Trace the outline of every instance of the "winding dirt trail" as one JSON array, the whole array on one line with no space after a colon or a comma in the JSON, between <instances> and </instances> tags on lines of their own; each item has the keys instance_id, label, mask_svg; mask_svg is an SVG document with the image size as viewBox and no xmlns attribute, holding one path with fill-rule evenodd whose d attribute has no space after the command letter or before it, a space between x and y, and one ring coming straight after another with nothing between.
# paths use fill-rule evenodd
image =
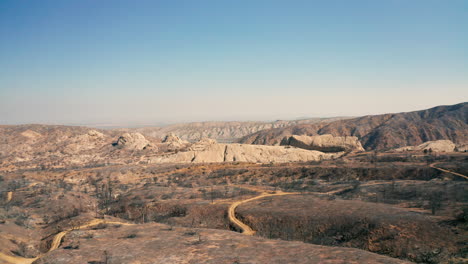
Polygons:
<instances>
[{"instance_id":1,"label":"winding dirt trail","mask_svg":"<svg viewBox=\"0 0 468 264\"><path fill-rule=\"evenodd\" d=\"M274 193L270 193L263 191L260 195L244 200L239 201L232 203L228 210L228 217L231 222L237 226L242 230L242 234L251 236L255 234L255 232L252 228L245 224L241 221L235 216L235 210L239 205L250 202L254 200L255 200L267 197L289 195L299 194L301 193L293 192L286 192L278 191Z\"/></svg>"},{"instance_id":2,"label":"winding dirt trail","mask_svg":"<svg viewBox=\"0 0 468 264\"><path fill-rule=\"evenodd\" d=\"M238 186L240 187L252 190L261 192L261 194L257 196L248 199L237 201L231 204L228 210L228 217L230 221L242 230L242 234L253 236L256 232L250 227L244 223L235 216L235 209L240 205L246 203L263 198L267 197L278 196L290 195L301 194L305 194L298 192L290 192L276 191L272 193L260 188L253 186ZM332 195L334 195L347 190L353 189L353 187L346 187L341 189L325 192L309 192L309 194ZM387 184L384 182L379 182L375 183L371 183L360 185L363 186L370 186L374 185Z\"/></svg>"},{"instance_id":3,"label":"winding dirt trail","mask_svg":"<svg viewBox=\"0 0 468 264\"><path fill-rule=\"evenodd\" d=\"M440 171L452 174L463 178L468 180L468 176L466 176L462 174L454 172L444 169L434 166L438 163L433 163L428 166L430 167L436 169Z\"/></svg>"},{"instance_id":4,"label":"winding dirt trail","mask_svg":"<svg viewBox=\"0 0 468 264\"><path fill-rule=\"evenodd\" d=\"M58 249L64 236L70 232L74 230L95 226L101 224L107 224L130 225L135 225L131 223L122 222L118 221L108 221L104 219L94 219L78 227L68 229L59 233L55 235L52 241L51 245L49 249L46 253L42 254L35 258L25 258L17 256L13 256L7 255L1 252L0 253L0 263L19 264L30 264L32 263L46 254L54 250Z\"/></svg>"}]
</instances>

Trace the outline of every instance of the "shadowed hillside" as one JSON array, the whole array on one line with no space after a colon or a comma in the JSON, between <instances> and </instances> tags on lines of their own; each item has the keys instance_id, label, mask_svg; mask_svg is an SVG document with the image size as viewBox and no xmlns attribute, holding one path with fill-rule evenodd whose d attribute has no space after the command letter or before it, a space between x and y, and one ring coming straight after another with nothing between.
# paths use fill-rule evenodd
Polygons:
<instances>
[{"instance_id":1,"label":"shadowed hillside","mask_svg":"<svg viewBox=\"0 0 468 264\"><path fill-rule=\"evenodd\" d=\"M458 104L449 106L440 106L425 110L411 112L366 116L344 120L335 121L330 123L308 124L297 125L284 128L279 128L260 131L251 135L247 136L240 140L240 143L274 145L279 144L284 137L295 135L314 135L331 134L335 136L355 136L359 138L365 149L387 149L405 146L418 145L426 141L442 139L448 139L460 144L468 141L468 102Z\"/></svg>"}]
</instances>

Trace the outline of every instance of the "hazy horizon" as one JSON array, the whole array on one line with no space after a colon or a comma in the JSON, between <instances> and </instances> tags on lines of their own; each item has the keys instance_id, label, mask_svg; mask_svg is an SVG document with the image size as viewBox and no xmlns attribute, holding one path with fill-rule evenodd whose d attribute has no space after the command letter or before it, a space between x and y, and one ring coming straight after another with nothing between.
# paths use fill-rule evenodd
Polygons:
<instances>
[{"instance_id":1,"label":"hazy horizon","mask_svg":"<svg viewBox=\"0 0 468 264\"><path fill-rule=\"evenodd\" d=\"M32 125L34 124L51 125L80 126L91 127L103 129L133 128L154 127L162 127L167 126L187 123L230 122L266 122L264 123L279 121L293 121L311 119L317 119L324 118L322 119L333 118L355 118L368 115L390 114L395 113L401 113L424 110L440 106L447 106L445 105L437 105L422 109L418 109L406 111L399 111L378 113L374 113L362 115L350 116L335 116L297 117L293 118L273 119L223 119L215 120L217 119L207 120L202 119L198 120L184 120L172 122L136 122L134 121L117 123L119 122L112 123L106 122L83 123L63 122L44 122L42 123L34 122L26 123L28 122L20 123L0 124L1 125ZM461 104L467 102L459 102L451 105Z\"/></svg>"},{"instance_id":2,"label":"hazy horizon","mask_svg":"<svg viewBox=\"0 0 468 264\"><path fill-rule=\"evenodd\" d=\"M287 120L309 117L355 116L420 110L440 105L450 105L468 101L468 32L467 1L385 1L329 1L321 3L310 1L240 1L235 3L230 1L111 1L20 1L4 0L0 5L0 124L20 124L29 123L66 124L153 125L206 121L258 121Z\"/></svg>"}]
</instances>

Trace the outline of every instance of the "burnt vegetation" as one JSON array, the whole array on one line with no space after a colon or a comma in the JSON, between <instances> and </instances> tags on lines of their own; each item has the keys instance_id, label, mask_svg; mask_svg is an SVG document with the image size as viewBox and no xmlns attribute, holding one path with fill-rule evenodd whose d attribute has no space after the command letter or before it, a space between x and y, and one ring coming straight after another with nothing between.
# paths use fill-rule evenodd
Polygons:
<instances>
[{"instance_id":1,"label":"burnt vegetation","mask_svg":"<svg viewBox=\"0 0 468 264\"><path fill-rule=\"evenodd\" d=\"M172 229L177 227L237 230L229 221L227 211L230 203L259 195L261 190L272 192L281 190L300 193L295 195L265 198L240 206L236 212L237 217L256 231L258 236L289 241L299 241L320 245L357 248L397 258L423 263L455 262L461 258L467 258L463 237L467 235L468 203L467 180L427 166L437 161L440 167L463 173L467 170L465 156L434 155L429 153L419 155L388 155L381 153L367 153L338 160L290 164L253 164L243 163L151 166L124 165L66 170L28 170L2 174L0 189L2 198L0 212L0 228L8 229L12 225L24 230L34 230L37 243L9 245L20 256L37 256L41 252L47 252L54 234L64 230L76 228L93 218L115 218L138 224L157 222L166 224ZM204 244L204 238L195 230L185 232L184 237L193 238L190 245ZM119 236L120 240L137 240L141 233L128 232ZM64 242L63 249L77 250L82 246L73 240ZM90 228L94 233L111 228L108 224L100 224ZM92 239L93 233L82 234L82 239ZM8 192L13 192L12 199L7 202Z\"/></svg>"}]
</instances>

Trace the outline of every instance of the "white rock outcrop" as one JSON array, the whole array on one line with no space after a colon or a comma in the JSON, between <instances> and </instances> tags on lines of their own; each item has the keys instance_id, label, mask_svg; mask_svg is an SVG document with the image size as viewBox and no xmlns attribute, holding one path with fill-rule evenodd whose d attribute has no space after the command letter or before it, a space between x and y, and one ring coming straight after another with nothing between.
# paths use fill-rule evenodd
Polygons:
<instances>
[{"instance_id":1,"label":"white rock outcrop","mask_svg":"<svg viewBox=\"0 0 468 264\"><path fill-rule=\"evenodd\" d=\"M452 152L454 151L456 146L452 141L448 140L438 140L434 141L428 141L421 144L417 146L408 146L395 149L393 150L397 152L412 151L422 151L426 150L436 152Z\"/></svg>"},{"instance_id":2,"label":"white rock outcrop","mask_svg":"<svg viewBox=\"0 0 468 264\"><path fill-rule=\"evenodd\" d=\"M202 138L202 139L195 143L190 146L189 150L196 151L203 151L210 147L212 145L217 144L217 141L214 139L206 138Z\"/></svg>"},{"instance_id":3,"label":"white rock outcrop","mask_svg":"<svg viewBox=\"0 0 468 264\"><path fill-rule=\"evenodd\" d=\"M458 152L468 152L468 144L459 144L461 145L457 145L456 149L457 149Z\"/></svg>"},{"instance_id":4,"label":"white rock outcrop","mask_svg":"<svg viewBox=\"0 0 468 264\"><path fill-rule=\"evenodd\" d=\"M119 137L117 141L114 145L115 146L122 148L134 150L141 150L151 146L150 142L141 134L139 133L125 133Z\"/></svg>"},{"instance_id":5,"label":"white rock outcrop","mask_svg":"<svg viewBox=\"0 0 468 264\"><path fill-rule=\"evenodd\" d=\"M163 143L172 143L181 144L185 142L181 140L178 136L173 133L168 133L170 134L166 135L162 142Z\"/></svg>"},{"instance_id":6,"label":"white rock outcrop","mask_svg":"<svg viewBox=\"0 0 468 264\"><path fill-rule=\"evenodd\" d=\"M166 137L162 140L162 144L160 144L160 147L165 148L165 149L175 151L173 150L178 150L188 145L190 143L181 139L176 135L172 133L167 134L169 135L164 136Z\"/></svg>"},{"instance_id":7,"label":"white rock outcrop","mask_svg":"<svg viewBox=\"0 0 468 264\"><path fill-rule=\"evenodd\" d=\"M303 149L311 150L315 150L325 152L357 151L365 151L357 137L352 136L336 137L332 135L327 134L325 135L312 136L302 135L295 135L287 137L282 140L281 145L287 145L292 146Z\"/></svg>"},{"instance_id":8,"label":"white rock outcrop","mask_svg":"<svg viewBox=\"0 0 468 264\"><path fill-rule=\"evenodd\" d=\"M22 132L21 131L21 135L27 138L32 140L37 139L43 136L41 134L36 132L32 130L26 130Z\"/></svg>"},{"instance_id":9,"label":"white rock outcrop","mask_svg":"<svg viewBox=\"0 0 468 264\"><path fill-rule=\"evenodd\" d=\"M94 130L89 130L87 134L88 135L93 138L97 138L100 139L104 138L104 134L98 131Z\"/></svg>"},{"instance_id":10,"label":"white rock outcrop","mask_svg":"<svg viewBox=\"0 0 468 264\"><path fill-rule=\"evenodd\" d=\"M167 155L157 157L153 157L150 161L152 163L208 163L231 162L276 163L296 162L305 161L316 161L340 157L343 152L333 154L301 149L279 146L248 145L246 144L218 144L204 139L203 144L194 144L188 151Z\"/></svg>"}]
</instances>

